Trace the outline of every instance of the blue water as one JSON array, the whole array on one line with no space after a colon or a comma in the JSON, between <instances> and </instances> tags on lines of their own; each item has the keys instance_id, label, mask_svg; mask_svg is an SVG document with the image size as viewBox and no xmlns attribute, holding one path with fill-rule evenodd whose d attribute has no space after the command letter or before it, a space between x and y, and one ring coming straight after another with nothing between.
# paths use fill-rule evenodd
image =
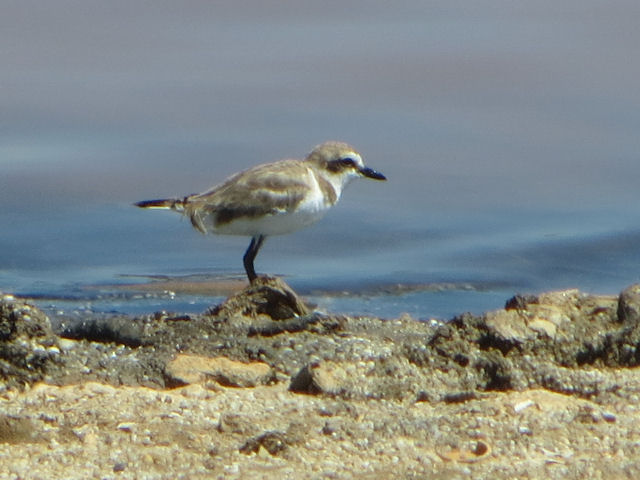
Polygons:
<instances>
[{"instance_id":1,"label":"blue water","mask_svg":"<svg viewBox=\"0 0 640 480\"><path fill-rule=\"evenodd\" d=\"M133 201L198 192L251 165L290 156L300 157L324 139L344 139L359 148L368 163L388 176L388 183L362 181L349 187L335 210L311 229L268 239L256 262L257 271L280 275L324 310L395 317L405 312L422 319L500 308L512 294L574 287L597 293L614 293L640 279L640 214L637 184L640 177L640 60L638 56L640 3L602 1L553 2L330 2L293 5L259 1L221 6L216 2L162 3L140 6L124 2L15 2L4 6L0 24L2 73L0 79L0 290L38 297L41 304L54 309L141 312L160 310L199 312L222 297L173 294L142 295L116 286L162 275L174 278L242 277L241 258L249 239L201 236L176 214L133 209Z\"/></svg>"}]
</instances>

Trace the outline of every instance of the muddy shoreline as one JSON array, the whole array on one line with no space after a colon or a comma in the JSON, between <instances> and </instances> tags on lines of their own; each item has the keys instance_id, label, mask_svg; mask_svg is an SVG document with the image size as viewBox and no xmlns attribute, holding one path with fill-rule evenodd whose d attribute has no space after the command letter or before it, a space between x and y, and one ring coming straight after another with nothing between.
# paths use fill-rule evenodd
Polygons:
<instances>
[{"instance_id":1,"label":"muddy shoreline","mask_svg":"<svg viewBox=\"0 0 640 480\"><path fill-rule=\"evenodd\" d=\"M3 295L0 309L0 478L299 478L623 478L640 478L640 286L630 286L618 296L594 296L574 290L508 299L504 309L477 316L465 314L444 323L425 323L406 317L393 320L321 314L308 310L301 300L276 279L265 279L261 284L234 294L226 302L200 315L92 316L53 332L49 318L26 300Z\"/></svg>"}]
</instances>

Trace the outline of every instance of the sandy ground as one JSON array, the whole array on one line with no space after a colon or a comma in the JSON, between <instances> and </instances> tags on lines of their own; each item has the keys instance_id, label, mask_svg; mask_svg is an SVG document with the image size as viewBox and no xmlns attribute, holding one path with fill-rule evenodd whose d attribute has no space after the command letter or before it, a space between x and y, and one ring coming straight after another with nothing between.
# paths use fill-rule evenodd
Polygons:
<instances>
[{"instance_id":1,"label":"sandy ground","mask_svg":"<svg viewBox=\"0 0 640 480\"><path fill-rule=\"evenodd\" d=\"M199 384L163 391L138 387L113 387L96 383L61 387L38 385L27 392L5 394L1 400L4 443L0 443L1 479L89 478L213 478L224 479L443 478L640 478L640 406L622 403L604 405L542 390L488 394L482 398L456 404L378 400L350 401L288 392L285 384L247 388L207 388Z\"/></svg>"}]
</instances>

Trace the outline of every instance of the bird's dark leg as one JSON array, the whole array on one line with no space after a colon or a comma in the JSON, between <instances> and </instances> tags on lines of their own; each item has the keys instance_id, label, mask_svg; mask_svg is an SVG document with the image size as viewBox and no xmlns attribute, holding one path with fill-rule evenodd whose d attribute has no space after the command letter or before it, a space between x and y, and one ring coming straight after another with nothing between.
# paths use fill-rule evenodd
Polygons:
<instances>
[{"instance_id":1,"label":"bird's dark leg","mask_svg":"<svg viewBox=\"0 0 640 480\"><path fill-rule=\"evenodd\" d=\"M253 237L243 257L243 260L246 273L250 283L253 283L257 276L255 272L254 265L254 260L266 237L263 235L259 235Z\"/></svg>"}]
</instances>

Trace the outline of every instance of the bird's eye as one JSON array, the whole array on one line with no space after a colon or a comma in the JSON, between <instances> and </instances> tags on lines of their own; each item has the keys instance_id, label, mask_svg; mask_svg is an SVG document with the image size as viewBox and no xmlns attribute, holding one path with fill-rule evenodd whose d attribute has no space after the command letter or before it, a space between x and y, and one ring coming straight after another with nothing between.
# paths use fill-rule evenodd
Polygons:
<instances>
[{"instance_id":1,"label":"bird's eye","mask_svg":"<svg viewBox=\"0 0 640 480\"><path fill-rule=\"evenodd\" d=\"M343 158L339 158L329 161L327 165L327 169L332 172L336 173L340 173L350 169L356 167L357 163L353 158L349 157L345 157Z\"/></svg>"},{"instance_id":2,"label":"bird's eye","mask_svg":"<svg viewBox=\"0 0 640 480\"><path fill-rule=\"evenodd\" d=\"M344 166L354 166L355 164L355 160L351 158L347 157L348 158L343 158L339 160L339 163Z\"/></svg>"}]
</instances>

